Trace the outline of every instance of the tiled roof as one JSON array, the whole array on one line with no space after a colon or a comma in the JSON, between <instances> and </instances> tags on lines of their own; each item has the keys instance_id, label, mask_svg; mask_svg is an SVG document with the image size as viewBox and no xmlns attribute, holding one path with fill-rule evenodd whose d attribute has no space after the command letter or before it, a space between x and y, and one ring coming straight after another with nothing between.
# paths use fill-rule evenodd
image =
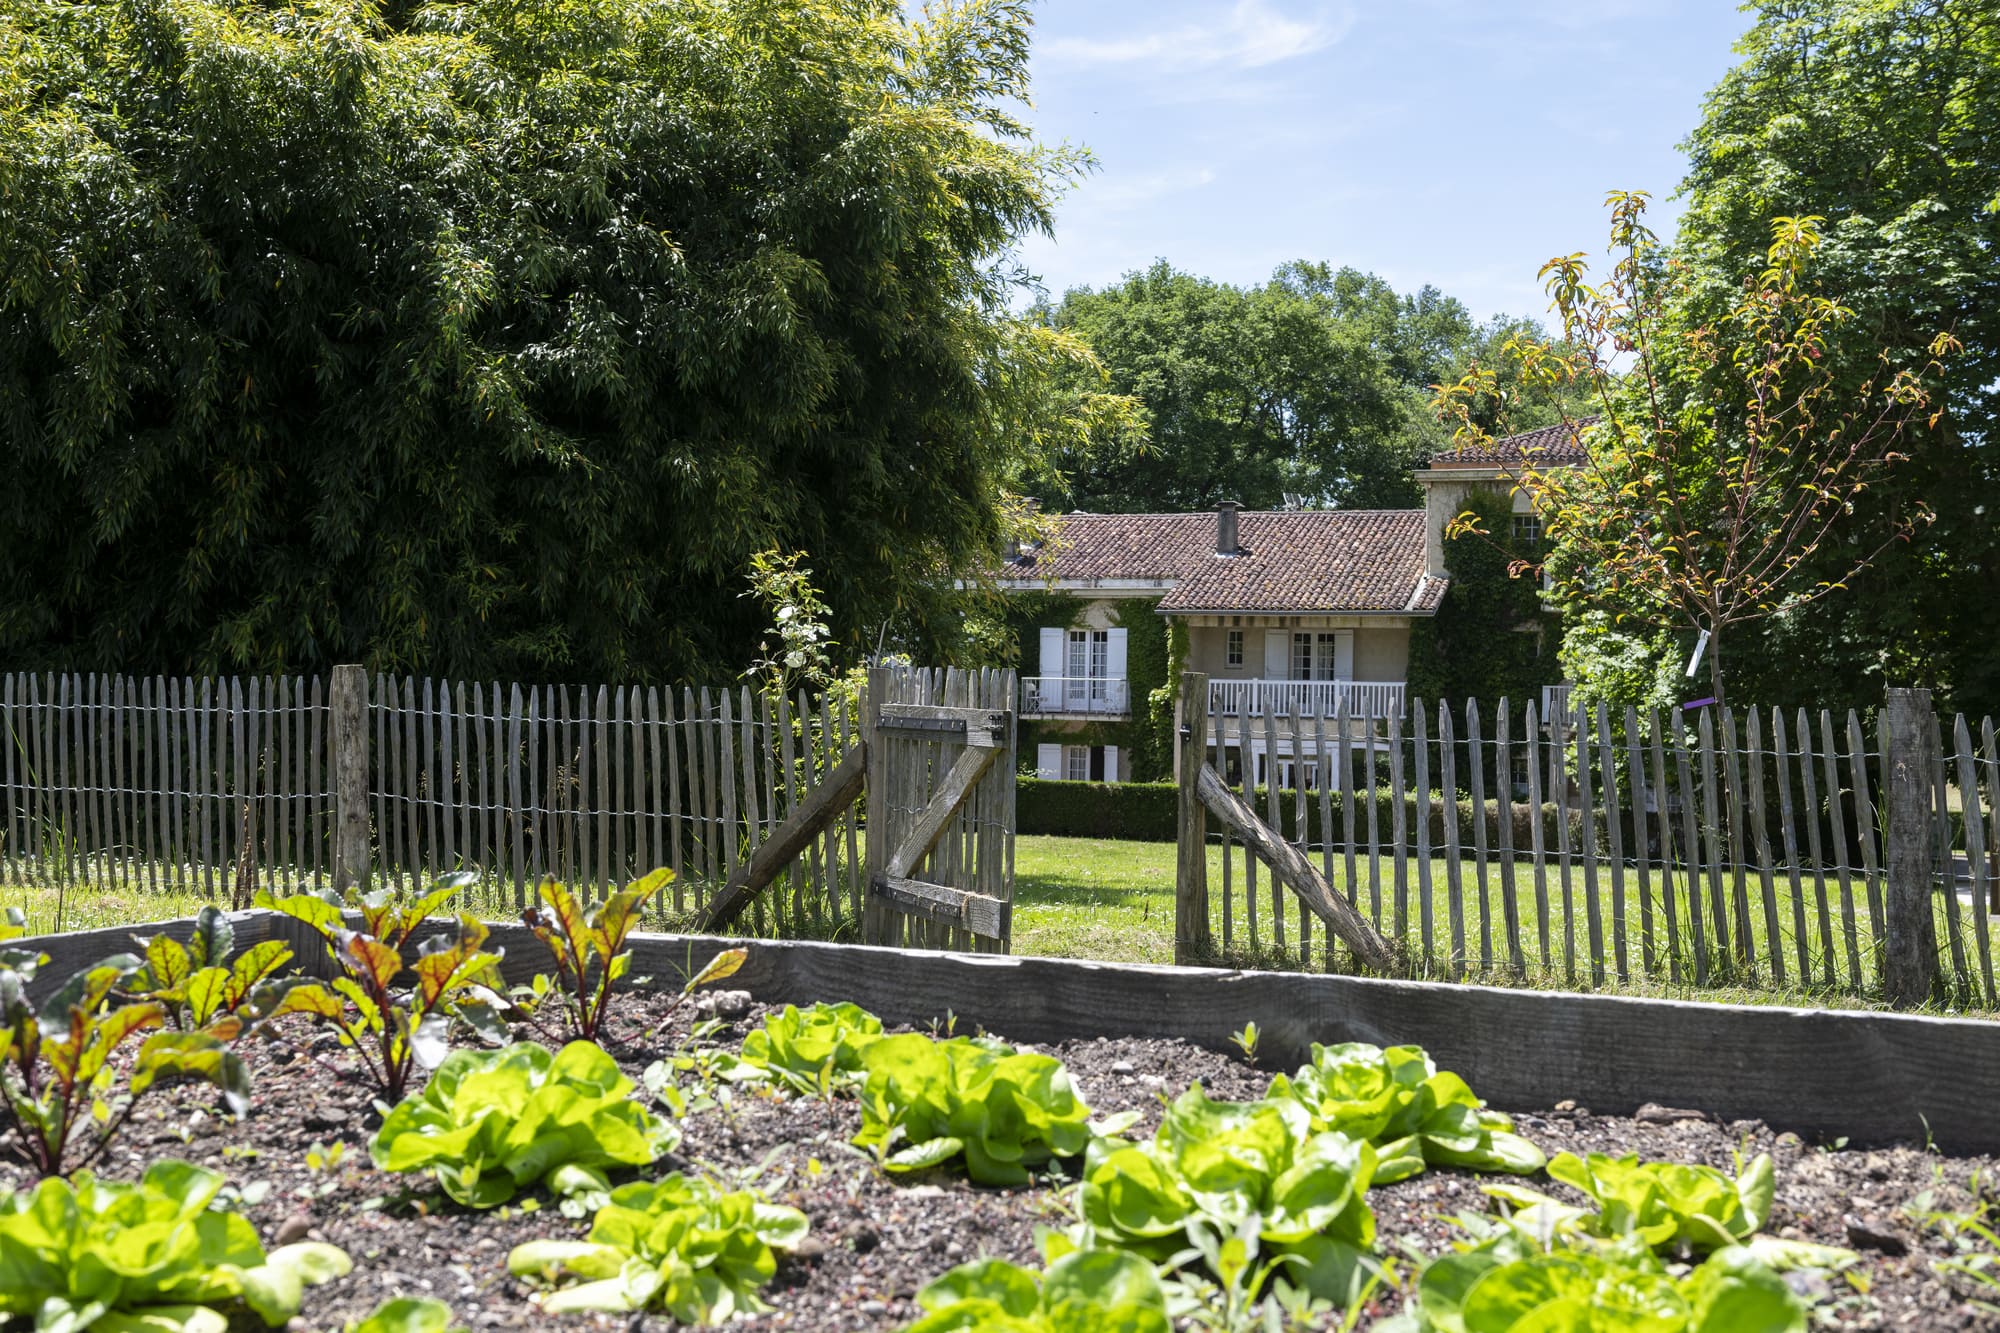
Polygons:
<instances>
[{"instance_id":1,"label":"tiled roof","mask_svg":"<svg viewBox=\"0 0 2000 1333\"><path fill-rule=\"evenodd\" d=\"M1590 417L1571 423L1562 423L1494 440L1490 445L1463 447L1433 455L1431 466L1504 466L1528 459L1539 465L1583 463L1588 457L1576 430L1594 424L1596 417Z\"/></svg>"},{"instance_id":2,"label":"tiled roof","mask_svg":"<svg viewBox=\"0 0 2000 1333\"><path fill-rule=\"evenodd\" d=\"M1217 515L1213 512L1145 515L1070 514L1057 518L1057 538L1048 548L1009 563L1001 577L1023 585L1052 577L1062 582L1149 581L1168 586L1160 610L1288 613L1391 612L1433 613L1443 595L1444 580L1425 577L1425 513L1420 510L1374 511L1243 512L1239 516L1239 554L1227 558L1216 554Z\"/></svg>"}]
</instances>

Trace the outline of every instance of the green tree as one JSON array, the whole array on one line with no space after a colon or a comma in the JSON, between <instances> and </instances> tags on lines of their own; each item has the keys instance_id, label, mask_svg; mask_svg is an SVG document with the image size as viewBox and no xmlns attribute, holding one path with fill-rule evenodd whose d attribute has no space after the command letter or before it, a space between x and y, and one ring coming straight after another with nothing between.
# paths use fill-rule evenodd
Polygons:
<instances>
[{"instance_id":1,"label":"green tree","mask_svg":"<svg viewBox=\"0 0 2000 1333\"><path fill-rule=\"evenodd\" d=\"M1703 633L1713 695L1725 695L1725 649L1736 631L1824 603L1870 566L1880 548L1847 551L1828 575L1816 577L1824 550L1840 551L1856 501L1892 469L1901 437L1930 404L1924 380L1938 365L1878 366L1878 377L1851 384L1827 362L1828 341L1854 313L1810 288L1806 275L1820 239L1816 218L1775 218L1764 268L1743 283L1738 301L1715 323L1701 323L1682 268L1663 262L1656 238L1644 225L1645 195L1614 192L1609 201L1614 265L1603 283L1590 284L1582 253L1551 259L1542 272L1563 323L1564 344L1521 338L1508 351L1525 377L1573 386L1598 414L1573 426L1589 452L1583 465L1551 463L1530 455L1504 466L1517 487L1528 494L1554 550L1539 566L1559 606L1610 612L1615 624ZM1492 388L1492 372L1477 372L1439 391L1440 410L1470 443L1488 442L1470 412ZM1884 543L1908 537L1927 514L1907 512ZM1469 510L1452 524L1454 532L1488 532L1479 513ZM1940 357L1950 341L1941 335L1924 354Z\"/></svg>"},{"instance_id":2,"label":"green tree","mask_svg":"<svg viewBox=\"0 0 2000 1333\"><path fill-rule=\"evenodd\" d=\"M752 657L764 617L738 594L756 551L804 551L850 648L892 619L919 620L1000 537L1000 489L1033 444L1068 440L1104 405L1076 342L1011 316L1010 246L1050 224L1052 200L1081 160L1037 145L1009 109L1028 93L1028 0L971 0L914 13L892 0L536 0L506 4L134 0L114 5L17 0L0 13L0 512L0 653L19 666L304 670L343 660L444 673L631 680L732 674Z\"/></svg>"},{"instance_id":3,"label":"green tree","mask_svg":"<svg viewBox=\"0 0 2000 1333\"><path fill-rule=\"evenodd\" d=\"M1461 302L1430 285L1402 296L1375 274L1304 261L1282 265L1272 282L1318 302L1332 320L1359 332L1382 360L1401 401L1394 436L1381 447L1395 459L1415 460L1452 447L1452 427L1438 418L1432 403L1437 385L1456 382L1479 366L1494 371L1493 387L1470 408L1475 422L1497 436L1555 424L1561 418L1566 387L1525 380L1503 349L1511 339L1544 335L1537 321L1501 314L1480 325Z\"/></svg>"},{"instance_id":4,"label":"green tree","mask_svg":"<svg viewBox=\"0 0 2000 1333\"><path fill-rule=\"evenodd\" d=\"M1144 405L1145 431L1089 441L1077 452L1057 456L1038 489L1052 507L1111 512L1153 512L1205 508L1223 499L1237 499L1254 508L1277 508L1288 491L1373 496L1388 479L1398 495L1410 484L1401 476L1384 477L1353 456L1387 435L1394 408L1375 358L1365 346L1292 293L1275 286L1247 290L1176 271L1163 261L1103 291L1074 290L1044 315L1053 326L1076 336L1103 360L1112 390Z\"/></svg>"},{"instance_id":5,"label":"green tree","mask_svg":"<svg viewBox=\"0 0 2000 1333\"><path fill-rule=\"evenodd\" d=\"M1419 502L1411 470L1428 454L1449 446L1449 428L1439 426L1430 403L1433 385L1458 378L1476 364L1499 364L1498 348L1510 335L1541 332L1532 322L1503 317L1480 326L1460 302L1429 287L1401 296L1377 276L1308 260L1282 264L1267 283L1246 289L1201 278L1161 262L1104 290L1074 289L1041 317L1091 347L1109 373L1108 386L1079 381L1084 391L1142 405L1143 423L1105 412L1109 427L1080 431L1041 455L1049 465L1026 484L1053 507L1115 513L1204 509L1225 498L1268 509L1294 495L1308 505L1345 508L1408 507ZM1539 386L1500 378L1483 409L1488 425L1532 429L1558 420L1559 404Z\"/></svg>"},{"instance_id":6,"label":"green tree","mask_svg":"<svg viewBox=\"0 0 2000 1333\"><path fill-rule=\"evenodd\" d=\"M1837 599L1773 620L1745 640L1734 669L1757 698L1838 705L1879 703L1884 683L1929 685L1968 711L2000 710L2000 641L1990 631L1990 608L2000 601L2000 528L1992 507L2000 491L2000 264L2000 11L1988 0L1763 0L1739 49L1741 61L1709 95L1703 119L1686 146L1692 157L1678 247L1709 319L1739 298L1739 277L1759 262L1771 216L1823 216L1825 240L1814 259L1817 280L1856 313L1828 338L1827 355L1850 387L1876 374L1881 356L1912 365L1938 331L1952 332L1964 348L1943 367L1936 422L1917 421L1901 444L1910 459L1859 499L1853 524L1815 558L1810 574L1823 580L1893 536L1915 502L1929 502L1938 520L1915 541L1889 545L1870 574Z\"/></svg>"}]
</instances>

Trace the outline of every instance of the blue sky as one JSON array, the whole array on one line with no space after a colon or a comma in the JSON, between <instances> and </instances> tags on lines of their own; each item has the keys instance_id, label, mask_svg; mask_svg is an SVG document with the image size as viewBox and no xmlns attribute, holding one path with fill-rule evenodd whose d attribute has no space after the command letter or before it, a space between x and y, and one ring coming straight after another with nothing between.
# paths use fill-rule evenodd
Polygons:
<instances>
[{"instance_id":1,"label":"blue sky","mask_svg":"<svg viewBox=\"0 0 2000 1333\"><path fill-rule=\"evenodd\" d=\"M1501 312L1541 316L1547 307L1534 274L1552 254L1603 247L1603 194L1614 187L1651 190L1659 231L1669 232L1685 160L1676 146L1697 122L1703 94L1733 62L1732 44L1751 21L1729 0L1040 0L1037 12L1032 120L1042 141L1083 143L1101 164L1061 205L1055 241L1030 239L1022 257L1054 294L1076 285L1102 286L1162 256L1180 268L1235 283L1258 283L1287 258L1313 258L1375 271L1403 291L1431 283L1464 301L1480 319Z\"/></svg>"}]
</instances>

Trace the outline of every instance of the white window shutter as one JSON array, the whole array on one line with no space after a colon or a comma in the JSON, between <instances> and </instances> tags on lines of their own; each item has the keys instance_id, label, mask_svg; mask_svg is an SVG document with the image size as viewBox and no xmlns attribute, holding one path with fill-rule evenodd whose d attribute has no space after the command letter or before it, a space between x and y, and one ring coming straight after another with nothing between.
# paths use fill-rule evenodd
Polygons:
<instances>
[{"instance_id":1,"label":"white window shutter","mask_svg":"<svg viewBox=\"0 0 2000 1333\"><path fill-rule=\"evenodd\" d=\"M1041 779L1048 780L1060 779L1062 775L1062 748L1060 744L1041 743L1036 746L1036 776Z\"/></svg>"},{"instance_id":2,"label":"white window shutter","mask_svg":"<svg viewBox=\"0 0 2000 1333\"><path fill-rule=\"evenodd\" d=\"M1354 679L1354 631L1349 631L1336 631L1334 674L1337 680L1347 681Z\"/></svg>"},{"instance_id":3,"label":"white window shutter","mask_svg":"<svg viewBox=\"0 0 2000 1333\"><path fill-rule=\"evenodd\" d=\"M1061 678L1065 673L1065 632L1059 627L1041 627L1040 632L1040 652L1039 675L1045 678Z\"/></svg>"},{"instance_id":4,"label":"white window shutter","mask_svg":"<svg viewBox=\"0 0 2000 1333\"><path fill-rule=\"evenodd\" d=\"M1128 631L1123 628L1112 628L1108 630L1107 649L1107 676L1114 680L1121 680L1125 677L1127 668L1127 655Z\"/></svg>"},{"instance_id":5,"label":"white window shutter","mask_svg":"<svg viewBox=\"0 0 2000 1333\"><path fill-rule=\"evenodd\" d=\"M1104 766L1105 782L1114 785L1120 782L1118 766L1119 754L1119 747L1112 745L1103 746L1104 754Z\"/></svg>"},{"instance_id":6,"label":"white window shutter","mask_svg":"<svg viewBox=\"0 0 2000 1333\"><path fill-rule=\"evenodd\" d=\"M1264 679L1286 680L1291 676L1290 657L1292 644L1290 632L1278 630L1269 630L1265 632Z\"/></svg>"}]
</instances>

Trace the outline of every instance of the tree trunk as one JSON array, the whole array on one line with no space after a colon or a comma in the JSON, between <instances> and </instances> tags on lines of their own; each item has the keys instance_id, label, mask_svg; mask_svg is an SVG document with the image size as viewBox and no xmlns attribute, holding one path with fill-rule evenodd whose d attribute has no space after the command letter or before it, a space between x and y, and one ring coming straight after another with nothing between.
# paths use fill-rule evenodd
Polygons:
<instances>
[{"instance_id":1,"label":"tree trunk","mask_svg":"<svg viewBox=\"0 0 2000 1333\"><path fill-rule=\"evenodd\" d=\"M1721 633L1719 625L1711 624L1706 652L1712 694L1715 700L1715 706L1719 709L1724 700L1724 685L1721 640Z\"/></svg>"}]
</instances>

